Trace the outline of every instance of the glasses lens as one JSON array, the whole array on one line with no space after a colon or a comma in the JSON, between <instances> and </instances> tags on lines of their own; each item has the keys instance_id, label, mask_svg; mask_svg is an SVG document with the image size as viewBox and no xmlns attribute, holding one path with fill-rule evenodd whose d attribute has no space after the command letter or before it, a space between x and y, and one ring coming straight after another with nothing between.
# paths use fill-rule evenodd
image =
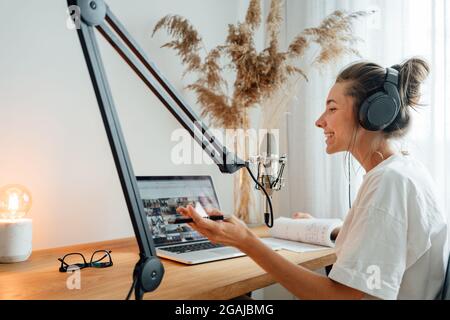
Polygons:
<instances>
[{"instance_id":1,"label":"glasses lens","mask_svg":"<svg viewBox=\"0 0 450 320\"><path fill-rule=\"evenodd\" d=\"M103 267L110 266L112 263L111 257L109 251L100 250L102 251L98 251L93 254L91 260L92 267Z\"/></svg>"},{"instance_id":2,"label":"glasses lens","mask_svg":"<svg viewBox=\"0 0 450 320\"><path fill-rule=\"evenodd\" d=\"M63 266L64 268L68 268L70 266L75 266L82 267L85 263L84 257L81 254L77 253L73 253L65 256L63 260Z\"/></svg>"}]
</instances>

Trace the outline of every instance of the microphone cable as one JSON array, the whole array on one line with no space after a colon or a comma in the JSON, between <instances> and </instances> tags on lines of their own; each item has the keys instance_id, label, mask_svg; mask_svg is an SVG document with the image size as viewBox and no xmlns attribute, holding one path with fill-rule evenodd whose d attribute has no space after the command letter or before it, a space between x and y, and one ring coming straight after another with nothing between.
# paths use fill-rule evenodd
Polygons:
<instances>
[{"instance_id":1,"label":"microphone cable","mask_svg":"<svg viewBox=\"0 0 450 320\"><path fill-rule=\"evenodd\" d=\"M270 213L265 212L264 215L264 220L267 227L272 228L273 226L273 208L271 199L264 187L259 183L252 172L250 168L250 163L246 160L245 165L245 166L248 172L253 180L265 194L267 203L269 204L269 209Z\"/></svg>"}]
</instances>

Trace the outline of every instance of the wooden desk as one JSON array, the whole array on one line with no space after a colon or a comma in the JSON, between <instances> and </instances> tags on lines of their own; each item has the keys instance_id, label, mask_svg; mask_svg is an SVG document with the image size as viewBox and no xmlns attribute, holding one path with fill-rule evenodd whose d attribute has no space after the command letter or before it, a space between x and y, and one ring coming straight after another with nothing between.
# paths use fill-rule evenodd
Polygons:
<instances>
[{"instance_id":1,"label":"wooden desk","mask_svg":"<svg viewBox=\"0 0 450 320\"><path fill-rule=\"evenodd\" d=\"M35 251L27 262L12 264L0 264L0 299L124 299L131 285L133 268L138 259L138 247L135 239L131 238L52 249ZM162 258L165 269L165 275L161 284L156 291L145 295L144 299L228 299L265 287L274 283L273 278L248 257L242 257L191 266L185 265ZM87 258L97 249L107 249L112 250L114 266L104 269L97 269L89 268L81 270L81 289L68 290L65 282L71 274L58 272L60 262L56 259L70 252L82 252ZM334 249L326 249L322 251L300 254L282 250L278 252L291 261L312 270L318 269L333 264L335 260ZM267 230L264 226L253 230L260 236L266 236Z\"/></svg>"}]
</instances>

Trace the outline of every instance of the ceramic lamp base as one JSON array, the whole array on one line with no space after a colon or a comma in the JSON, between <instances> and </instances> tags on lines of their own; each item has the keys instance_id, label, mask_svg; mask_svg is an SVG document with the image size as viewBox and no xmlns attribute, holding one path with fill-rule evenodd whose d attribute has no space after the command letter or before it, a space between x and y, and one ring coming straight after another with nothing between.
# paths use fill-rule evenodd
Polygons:
<instances>
[{"instance_id":1,"label":"ceramic lamp base","mask_svg":"<svg viewBox=\"0 0 450 320\"><path fill-rule=\"evenodd\" d=\"M24 219L0 219L0 263L14 263L27 260L31 254L32 250L32 219L22 218Z\"/></svg>"}]
</instances>

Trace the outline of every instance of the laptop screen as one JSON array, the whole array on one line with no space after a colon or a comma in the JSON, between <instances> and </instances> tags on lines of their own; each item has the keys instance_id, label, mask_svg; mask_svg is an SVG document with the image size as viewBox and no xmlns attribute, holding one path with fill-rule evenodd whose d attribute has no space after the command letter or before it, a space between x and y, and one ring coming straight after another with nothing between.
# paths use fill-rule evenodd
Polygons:
<instances>
[{"instance_id":1,"label":"laptop screen","mask_svg":"<svg viewBox=\"0 0 450 320\"><path fill-rule=\"evenodd\" d=\"M220 209L217 197L213 186L211 177L207 176L187 176L185 177L137 177L137 181L140 194L143 201L144 208L155 245L156 246L172 245L189 241L205 240L206 238L186 224L169 224L167 220L182 216L176 212L176 207L191 205L199 207ZM203 211L203 215L207 214Z\"/></svg>"}]
</instances>

